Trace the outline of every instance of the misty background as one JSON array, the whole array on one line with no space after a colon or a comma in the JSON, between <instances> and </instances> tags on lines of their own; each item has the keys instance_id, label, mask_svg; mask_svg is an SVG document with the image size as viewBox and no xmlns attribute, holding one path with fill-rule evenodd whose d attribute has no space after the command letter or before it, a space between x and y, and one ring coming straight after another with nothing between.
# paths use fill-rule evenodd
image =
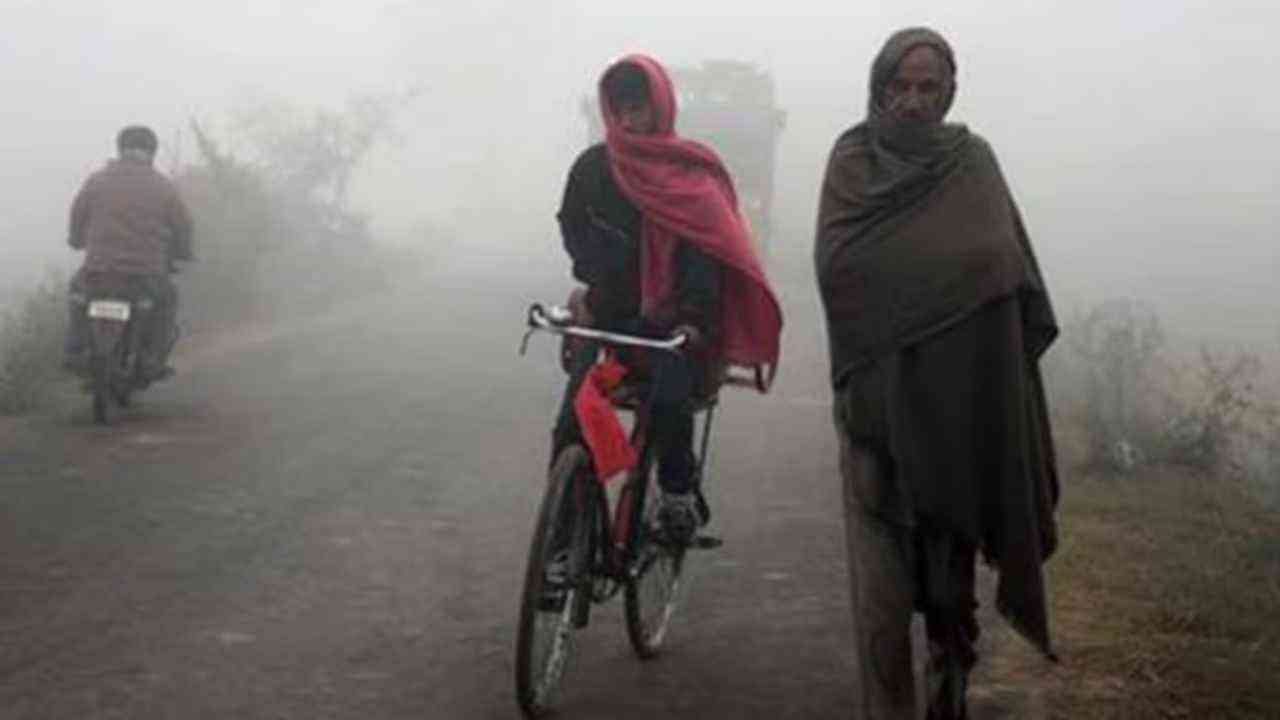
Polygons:
<instances>
[{"instance_id":1,"label":"misty background","mask_svg":"<svg viewBox=\"0 0 1280 720\"><path fill-rule=\"evenodd\" d=\"M235 149L234 116L255 103L287 103L299 108L341 108L354 96L396 97L395 134L375 148L352 183L351 200L380 242L418 247L453 237L447 252L473 256L508 274L519 267L567 273L554 220L567 167L587 139L579 105L611 58L630 51L647 51L671 66L724 58L754 62L772 72L787 121L778 150L776 217L771 262L781 282L810 283L808 264L818 187L832 140L862 117L869 63L887 35L906 24L929 24L951 39L959 59L959 95L951 116L990 139L1021 205L1052 291L1064 312L1115 296L1150 301L1177 333L1274 349L1280 336L1276 240L1280 98L1271 88L1278 69L1267 30L1280 23L1280 9L1263 2L1175 2L1139 8L1106 3L922 2L841 3L794 0L771 11L729 1L623 3L595 1L431 3L237 0L209 3L4 0L0 8L0 158L0 298L50 267L72 268L80 259L65 247L65 211L81 181L113 153L113 134L126 123L150 123L162 137L161 168L195 159L188 122L195 117Z\"/></svg>"},{"instance_id":2,"label":"misty background","mask_svg":"<svg viewBox=\"0 0 1280 720\"><path fill-rule=\"evenodd\" d=\"M975 716L1037 717L1022 701L1073 717L1276 717L1280 692L1280 301L1276 291L1280 134L1275 0L1038 3L1000 0L751 3L725 0L395 0L0 0L0 547L0 714L11 717L498 717L507 709L516 601L553 418L565 387L554 340L534 339L525 358L515 354L527 301L559 301L573 283L555 219L569 165L589 140L582 106L608 62L629 51L649 52L672 68L729 58L769 70L786 120L777 148L773 228L765 260L786 314L779 381L767 396L726 391L714 434L712 501L726 546L699 569L671 659L638 670L616 631L595 630L570 683L582 716L745 715L829 717L853 702L843 524L825 340L810 256L819 186L834 138L863 117L870 62L888 35L906 25L929 24L951 39L959 59L959 94L951 116L990 140L1022 210L1064 330L1042 364L1063 487L1060 549L1049 567L1055 631L1065 662L1042 674L984 625ZM95 428L81 386L61 370L68 274L82 259L65 245L67 208L85 177L113 155L117 130L141 121L161 135L160 169L172 175L196 215L198 261L178 276L184 337L175 350L176 381L148 392L117 428Z\"/></svg>"}]
</instances>

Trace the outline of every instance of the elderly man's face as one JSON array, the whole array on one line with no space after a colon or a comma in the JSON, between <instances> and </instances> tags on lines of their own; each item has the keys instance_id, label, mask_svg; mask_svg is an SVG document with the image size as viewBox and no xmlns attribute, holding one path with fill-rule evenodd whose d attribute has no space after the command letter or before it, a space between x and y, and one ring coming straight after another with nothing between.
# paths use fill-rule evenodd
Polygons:
<instances>
[{"instance_id":1,"label":"elderly man's face","mask_svg":"<svg viewBox=\"0 0 1280 720\"><path fill-rule=\"evenodd\" d=\"M895 74L885 89L884 107L891 118L898 122L921 123L940 123L945 115L951 81L948 63L930 46L919 46L907 53L899 64Z\"/></svg>"}]
</instances>

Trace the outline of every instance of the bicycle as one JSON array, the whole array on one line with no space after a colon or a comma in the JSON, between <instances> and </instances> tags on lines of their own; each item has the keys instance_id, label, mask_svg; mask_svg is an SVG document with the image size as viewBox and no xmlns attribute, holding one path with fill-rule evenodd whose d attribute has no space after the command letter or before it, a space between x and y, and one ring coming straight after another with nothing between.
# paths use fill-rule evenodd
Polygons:
<instances>
[{"instance_id":1,"label":"bicycle","mask_svg":"<svg viewBox=\"0 0 1280 720\"><path fill-rule=\"evenodd\" d=\"M609 396L614 409L636 413L629 439L639 458L628 472L612 508L606 488L596 473L590 453L582 442L561 448L552 464L529 551L521 600L516 656L516 690L518 705L527 716L536 717L552 708L573 649L573 632L587 626L592 605L607 602L620 592L624 593L626 625L631 646L640 659L651 659L660 652L674 611L687 550L718 547L719 539L699 534L688 544L667 539L657 518L658 503L652 501L659 491L653 447L648 434L649 416L643 390L625 386L622 392ZM607 348L641 348L678 354L688 339L679 333L666 340L625 335L572 324L571 312L555 306L548 312L536 303L529 308L522 355L533 332L546 332L594 342ZM695 426L702 415L695 465L695 495L703 526L711 516L701 489L718 393L694 399ZM722 384L750 384L763 389L764 377L757 371L754 381L726 374Z\"/></svg>"}]
</instances>

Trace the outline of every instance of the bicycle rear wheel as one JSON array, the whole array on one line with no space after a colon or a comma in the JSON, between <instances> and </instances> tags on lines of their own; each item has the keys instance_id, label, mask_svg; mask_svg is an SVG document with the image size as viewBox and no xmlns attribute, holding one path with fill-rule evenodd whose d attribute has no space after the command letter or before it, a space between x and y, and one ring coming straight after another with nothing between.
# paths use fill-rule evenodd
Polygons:
<instances>
[{"instance_id":1,"label":"bicycle rear wheel","mask_svg":"<svg viewBox=\"0 0 1280 720\"><path fill-rule=\"evenodd\" d=\"M537 717L549 710L558 695L562 679L572 654L575 613L584 601L590 603L590 519L594 509L583 483L593 482L588 455L580 445L573 445L562 450L551 470L529 551L521 600L516 655L516 691L518 704L526 716Z\"/></svg>"},{"instance_id":2,"label":"bicycle rear wheel","mask_svg":"<svg viewBox=\"0 0 1280 720\"><path fill-rule=\"evenodd\" d=\"M636 557L628 574L625 591L625 616L629 639L638 657L648 659L657 656L663 644L677 603L677 596L681 585L686 549L683 545L666 541L661 533L657 515L660 493L654 468L650 468L644 488L629 487L624 492L639 492L638 496L632 499L632 522L636 536L635 549Z\"/></svg>"}]
</instances>

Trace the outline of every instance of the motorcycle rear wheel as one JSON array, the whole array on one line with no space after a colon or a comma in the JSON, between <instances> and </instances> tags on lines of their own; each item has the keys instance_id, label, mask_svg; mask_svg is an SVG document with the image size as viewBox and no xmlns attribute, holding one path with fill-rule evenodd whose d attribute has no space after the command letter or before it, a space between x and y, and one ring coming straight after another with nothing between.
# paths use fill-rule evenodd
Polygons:
<instances>
[{"instance_id":1,"label":"motorcycle rear wheel","mask_svg":"<svg viewBox=\"0 0 1280 720\"><path fill-rule=\"evenodd\" d=\"M95 354L90 361L94 421L102 425L110 425L116 414L116 397L111 385L111 371L109 358L99 354Z\"/></svg>"}]
</instances>

